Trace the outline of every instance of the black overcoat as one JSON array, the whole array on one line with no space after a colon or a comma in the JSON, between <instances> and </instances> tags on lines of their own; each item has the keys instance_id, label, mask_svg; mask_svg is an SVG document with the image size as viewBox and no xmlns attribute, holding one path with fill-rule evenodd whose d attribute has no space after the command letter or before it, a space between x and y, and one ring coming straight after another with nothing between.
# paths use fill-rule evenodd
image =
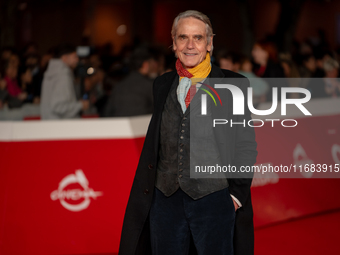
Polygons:
<instances>
[{"instance_id":1,"label":"black overcoat","mask_svg":"<svg viewBox=\"0 0 340 255\"><path fill-rule=\"evenodd\" d=\"M160 127L163 108L171 86L174 80L179 78L176 72L172 71L164 74L156 79L153 86L154 106L154 112L151 119L138 165L126 209L121 236L119 251L119 255L151 255L150 237L149 230L149 212L152 200L156 174L158 156ZM250 255L254 253L254 241L253 214L250 191L251 179L247 178L228 179L230 193L240 200L242 207L237 210L235 222L234 239L234 249L235 255ZM231 163L239 168L241 166L251 166L255 164L257 155L254 129L249 126L245 127L228 128L226 124L224 127L217 130L226 133L226 141L219 141L219 149L222 156L225 160L225 164ZM213 64L209 78L232 78L236 84L243 92L246 98L249 80L238 74L227 70L220 69ZM241 117L235 116L233 114L232 94L225 88L225 95L221 95L221 97L227 98L227 113L226 119L240 120ZM245 106L245 114L242 119L246 118L247 122L250 118L250 113L247 106ZM198 254L191 244L190 254Z\"/></svg>"}]
</instances>

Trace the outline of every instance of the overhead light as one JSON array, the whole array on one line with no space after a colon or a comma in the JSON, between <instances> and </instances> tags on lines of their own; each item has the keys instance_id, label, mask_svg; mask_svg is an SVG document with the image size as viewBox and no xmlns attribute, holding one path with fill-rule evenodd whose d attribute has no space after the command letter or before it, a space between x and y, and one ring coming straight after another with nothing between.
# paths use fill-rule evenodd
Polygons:
<instances>
[{"instance_id":1,"label":"overhead light","mask_svg":"<svg viewBox=\"0 0 340 255\"><path fill-rule=\"evenodd\" d=\"M90 75L92 75L94 72L94 68L93 67L89 67L87 70L87 74Z\"/></svg>"},{"instance_id":2,"label":"overhead light","mask_svg":"<svg viewBox=\"0 0 340 255\"><path fill-rule=\"evenodd\" d=\"M119 26L118 25L117 31L116 29L117 34L121 36L125 35L127 28L127 26L123 24Z\"/></svg>"}]
</instances>

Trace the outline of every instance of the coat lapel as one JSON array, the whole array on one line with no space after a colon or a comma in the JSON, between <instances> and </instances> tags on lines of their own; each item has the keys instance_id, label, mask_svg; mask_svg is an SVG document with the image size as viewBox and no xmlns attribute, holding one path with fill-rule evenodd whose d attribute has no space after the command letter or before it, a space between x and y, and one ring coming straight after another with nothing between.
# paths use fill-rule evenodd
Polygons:
<instances>
[{"instance_id":1,"label":"coat lapel","mask_svg":"<svg viewBox=\"0 0 340 255\"><path fill-rule=\"evenodd\" d=\"M174 73L169 74L165 80L163 82L161 79L159 83L155 83L155 86L159 86L159 92L156 96L155 100L155 104L153 116L153 120L154 122L149 126L153 126L153 132L152 132L154 143L154 155L156 156L155 160L157 160L159 141L160 132L161 120L162 114L167 97L170 92L171 87L173 83L178 77L177 72L172 72Z\"/></svg>"}]
</instances>

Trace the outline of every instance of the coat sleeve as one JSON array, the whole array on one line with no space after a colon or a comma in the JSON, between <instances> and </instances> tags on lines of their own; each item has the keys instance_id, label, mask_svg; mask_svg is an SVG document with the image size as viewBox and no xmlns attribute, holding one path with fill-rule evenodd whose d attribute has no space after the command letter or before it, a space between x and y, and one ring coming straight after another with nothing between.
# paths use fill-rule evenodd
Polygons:
<instances>
[{"instance_id":1,"label":"coat sleeve","mask_svg":"<svg viewBox=\"0 0 340 255\"><path fill-rule=\"evenodd\" d=\"M64 76L60 76L57 81L53 89L53 95L51 101L51 108L54 113L62 117L66 116L67 117L76 117L79 113L82 108L82 103L76 99L74 88L74 85L70 77Z\"/></svg>"},{"instance_id":2,"label":"coat sleeve","mask_svg":"<svg viewBox=\"0 0 340 255\"><path fill-rule=\"evenodd\" d=\"M248 126L248 121L252 118L247 104L247 90L249 86L249 81L246 77L243 80L242 86L240 86L245 97L245 105L244 107L245 111L245 115L238 115L237 120L239 122L245 121L245 127L242 125L236 125L235 152L233 163L237 170L237 173L231 175L231 178L228 179L229 185L229 189L230 193L238 199L243 206L246 202L250 193L250 187L252 182L253 174L252 172L248 173L240 173L241 167L249 166L253 166L256 162L257 152L257 144L255 140L255 133L254 128Z\"/></svg>"}]
</instances>

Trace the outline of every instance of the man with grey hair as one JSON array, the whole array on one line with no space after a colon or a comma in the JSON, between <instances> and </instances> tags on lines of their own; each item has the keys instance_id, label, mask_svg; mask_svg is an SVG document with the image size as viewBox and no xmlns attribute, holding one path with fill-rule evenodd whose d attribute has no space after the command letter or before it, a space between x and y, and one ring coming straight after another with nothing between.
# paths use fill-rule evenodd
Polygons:
<instances>
[{"instance_id":1,"label":"man with grey hair","mask_svg":"<svg viewBox=\"0 0 340 255\"><path fill-rule=\"evenodd\" d=\"M76 52L76 48L72 45L66 44L62 44L57 47L54 58L49 61L48 66L43 79L42 86L40 110L41 110L41 117L43 120L56 119L68 119L80 117L81 110L87 110L89 107L89 100L77 100L75 91L73 70L75 69L78 63L79 59Z\"/></svg>"},{"instance_id":2,"label":"man with grey hair","mask_svg":"<svg viewBox=\"0 0 340 255\"><path fill-rule=\"evenodd\" d=\"M245 95L250 83L245 77L230 71L220 69L210 63L210 57L213 47L213 30L208 17L200 12L191 10L179 14L174 21L172 31L173 49L177 58L176 71L166 73L156 79L153 86L154 112L148 130L132 187L124 218L119 251L120 255L148 254L159 255L184 255L189 254L212 255L253 254L254 250L252 210L250 191L251 178L191 178L190 168L191 164L190 144L197 133L204 133L203 126L193 124L191 117L201 114L195 104L200 96L194 96L202 92L198 89L207 78L232 78L235 84ZM217 153L223 165L232 165L239 169L243 166L252 166L256 161L257 154L254 129L248 126L244 127L240 125L230 129L225 126L203 135L206 140L215 141L216 150L205 155L208 159ZM248 122L251 118L247 106L243 116L232 116L231 95L222 91L221 97L228 106L228 110L222 110L223 116L229 117L236 122L240 122L242 117ZM217 137L222 137L217 142Z\"/></svg>"}]
</instances>

